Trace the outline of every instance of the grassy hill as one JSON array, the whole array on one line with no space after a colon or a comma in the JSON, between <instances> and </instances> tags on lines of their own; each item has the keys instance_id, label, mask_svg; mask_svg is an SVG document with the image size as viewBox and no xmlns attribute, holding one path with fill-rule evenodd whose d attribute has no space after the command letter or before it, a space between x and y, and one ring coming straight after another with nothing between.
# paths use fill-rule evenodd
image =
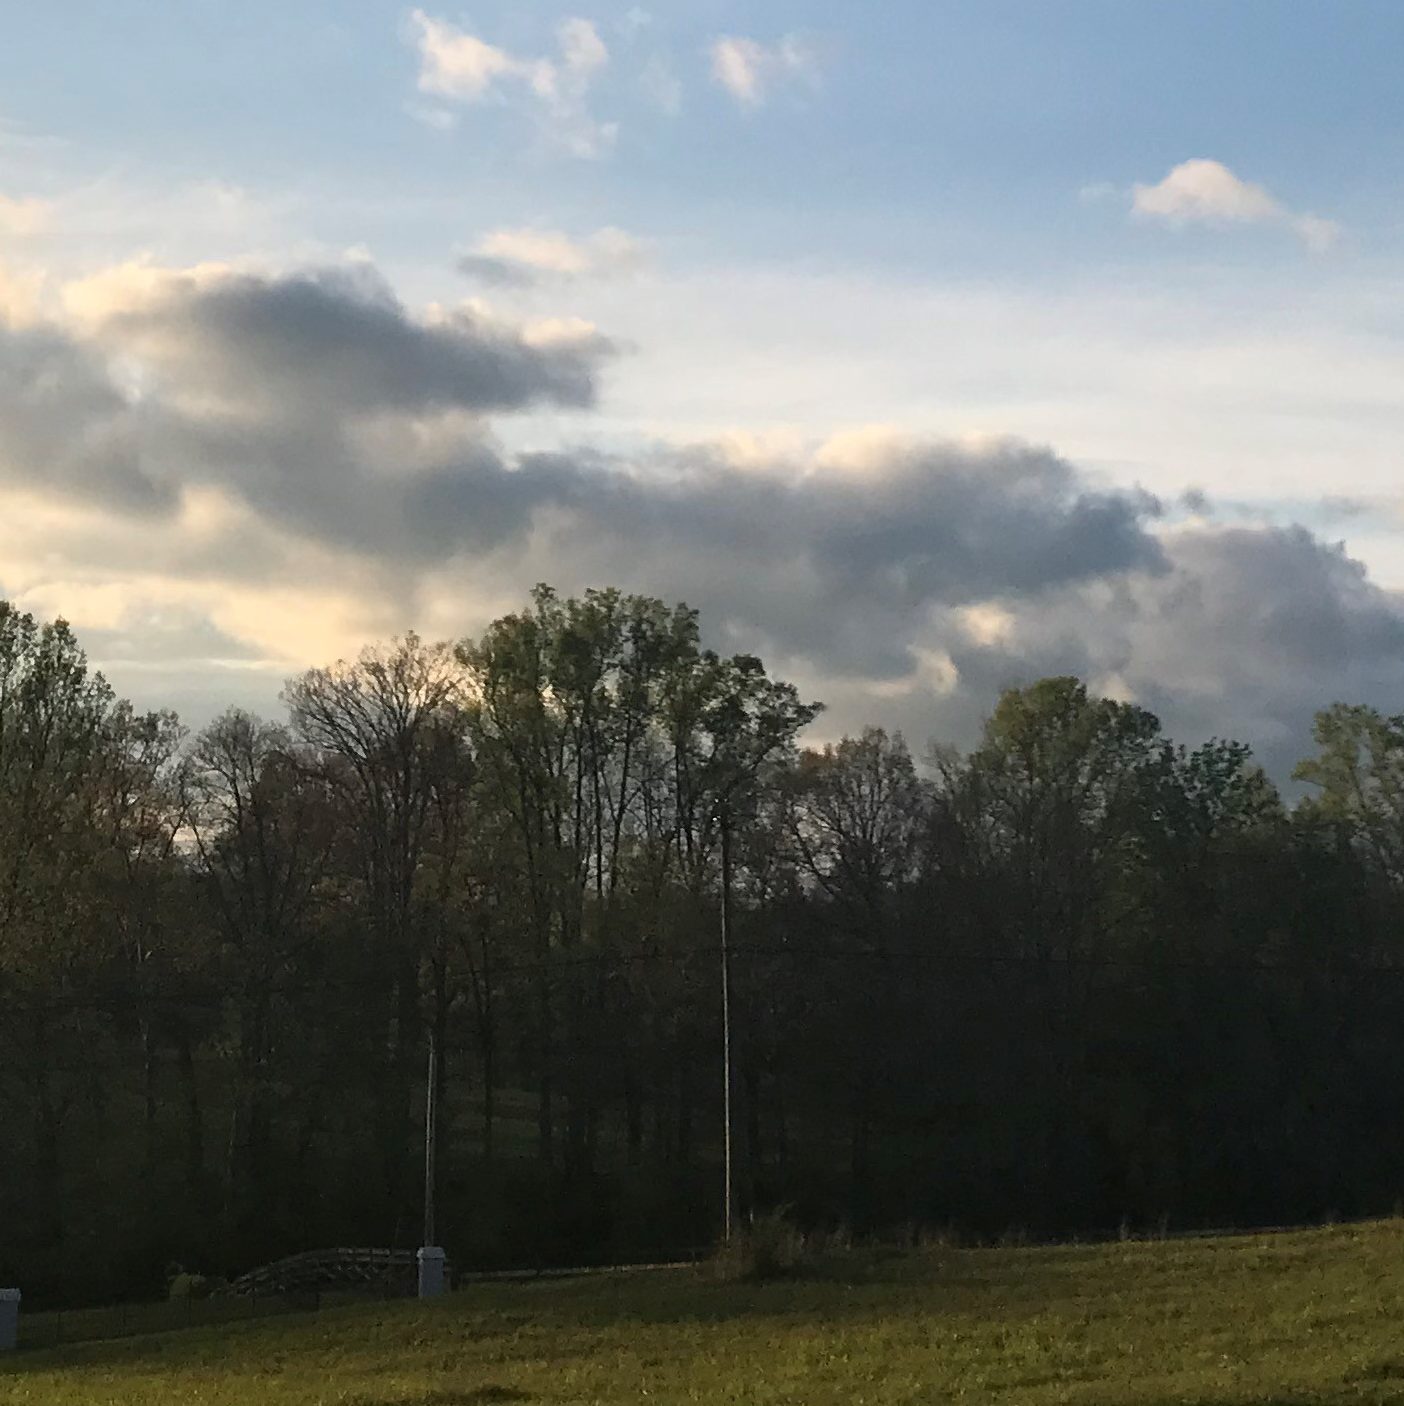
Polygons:
<instances>
[{"instance_id":1,"label":"grassy hill","mask_svg":"<svg viewBox=\"0 0 1404 1406\"><path fill-rule=\"evenodd\" d=\"M1404 1221L1271 1236L1034 1249L933 1250L897 1255L856 1254L809 1278L763 1284L729 1285L698 1269L474 1287L433 1305L364 1306L12 1356L0 1368L0 1403L77 1406L117 1403L288 1406L466 1406L470 1403L801 1403L812 1406L934 1402L1271 1403L1404 1402Z\"/></svg>"}]
</instances>

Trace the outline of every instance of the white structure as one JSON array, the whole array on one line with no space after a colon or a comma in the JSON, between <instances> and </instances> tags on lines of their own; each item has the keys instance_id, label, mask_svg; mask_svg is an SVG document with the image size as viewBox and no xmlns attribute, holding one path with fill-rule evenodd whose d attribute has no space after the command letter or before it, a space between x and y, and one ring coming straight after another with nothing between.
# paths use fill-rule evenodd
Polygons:
<instances>
[{"instance_id":1,"label":"white structure","mask_svg":"<svg viewBox=\"0 0 1404 1406\"><path fill-rule=\"evenodd\" d=\"M418 1297L422 1299L436 1297L444 1293L446 1289L445 1276L445 1252L443 1248L434 1246L424 1246L417 1251L418 1271Z\"/></svg>"},{"instance_id":2,"label":"white structure","mask_svg":"<svg viewBox=\"0 0 1404 1406\"><path fill-rule=\"evenodd\" d=\"M0 1288L0 1351L14 1350L17 1346L21 1291L17 1288Z\"/></svg>"}]
</instances>

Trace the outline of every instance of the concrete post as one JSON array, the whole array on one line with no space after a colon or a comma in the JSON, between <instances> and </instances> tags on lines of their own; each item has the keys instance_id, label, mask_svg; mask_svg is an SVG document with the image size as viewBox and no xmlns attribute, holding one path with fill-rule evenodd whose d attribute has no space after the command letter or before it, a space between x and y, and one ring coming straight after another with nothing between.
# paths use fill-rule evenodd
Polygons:
<instances>
[{"instance_id":1,"label":"concrete post","mask_svg":"<svg viewBox=\"0 0 1404 1406\"><path fill-rule=\"evenodd\" d=\"M0 1351L14 1350L17 1346L21 1291L17 1288L0 1288Z\"/></svg>"},{"instance_id":2,"label":"concrete post","mask_svg":"<svg viewBox=\"0 0 1404 1406\"><path fill-rule=\"evenodd\" d=\"M422 1299L437 1297L446 1291L445 1275L445 1252L441 1247L425 1246L417 1251L418 1271L418 1297Z\"/></svg>"}]
</instances>

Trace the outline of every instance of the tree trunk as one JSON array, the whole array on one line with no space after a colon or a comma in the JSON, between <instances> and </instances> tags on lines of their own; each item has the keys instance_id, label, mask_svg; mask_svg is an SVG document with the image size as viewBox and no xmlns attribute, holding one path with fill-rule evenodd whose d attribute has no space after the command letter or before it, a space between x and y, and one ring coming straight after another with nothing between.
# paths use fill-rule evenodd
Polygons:
<instances>
[{"instance_id":1,"label":"tree trunk","mask_svg":"<svg viewBox=\"0 0 1404 1406\"><path fill-rule=\"evenodd\" d=\"M788 1166L790 1149L787 1104L785 1094L785 1085L782 1072L778 1070L772 1071L776 1159L778 1166L784 1168Z\"/></svg>"},{"instance_id":2,"label":"tree trunk","mask_svg":"<svg viewBox=\"0 0 1404 1406\"><path fill-rule=\"evenodd\" d=\"M198 1198L202 1196L205 1182L204 1171L204 1129L191 1041L188 1030L182 1027L178 1039L178 1054L185 1108L185 1160L184 1172L186 1187Z\"/></svg>"},{"instance_id":3,"label":"tree trunk","mask_svg":"<svg viewBox=\"0 0 1404 1406\"><path fill-rule=\"evenodd\" d=\"M642 1161L643 1131L643 1104L637 1076L631 1059L625 1072L624 1097L626 1120L627 1162L630 1167L637 1167Z\"/></svg>"},{"instance_id":4,"label":"tree trunk","mask_svg":"<svg viewBox=\"0 0 1404 1406\"><path fill-rule=\"evenodd\" d=\"M684 1059L679 1072L679 1078L676 1135L677 1159L684 1166L691 1165L693 1140L694 1093L691 1066Z\"/></svg>"},{"instance_id":5,"label":"tree trunk","mask_svg":"<svg viewBox=\"0 0 1404 1406\"><path fill-rule=\"evenodd\" d=\"M759 1072L753 1059L748 1058L743 1065L743 1085L745 1093L746 1116L747 1168L743 1214L754 1214L757 1208L757 1188L763 1176L764 1149L762 1135L760 1083Z\"/></svg>"},{"instance_id":6,"label":"tree trunk","mask_svg":"<svg viewBox=\"0 0 1404 1406\"><path fill-rule=\"evenodd\" d=\"M865 1229L871 1212L872 1195L871 1158L871 1119L872 1077L866 1055L861 1055L859 1069L853 1083L850 1140L851 1219L855 1230Z\"/></svg>"},{"instance_id":7,"label":"tree trunk","mask_svg":"<svg viewBox=\"0 0 1404 1406\"><path fill-rule=\"evenodd\" d=\"M482 1150L484 1160L490 1168L495 1162L495 1130L497 1085L495 1035L489 1030L482 1043L482 1065L484 1085L483 1099Z\"/></svg>"},{"instance_id":8,"label":"tree trunk","mask_svg":"<svg viewBox=\"0 0 1404 1406\"><path fill-rule=\"evenodd\" d=\"M159 1195L157 1187L158 1173L157 1119L158 1107L156 1064L156 1049L149 1020L143 1017L140 1023L142 1051L142 1081L144 1105L143 1132L143 1154L144 1184L147 1195L154 1199Z\"/></svg>"},{"instance_id":9,"label":"tree trunk","mask_svg":"<svg viewBox=\"0 0 1404 1406\"><path fill-rule=\"evenodd\" d=\"M554 1092L553 1081L554 1045L552 1030L552 1006L549 967L550 952L549 935L539 941L539 966L537 976L537 1013L538 1097L538 1158L548 1168L554 1163Z\"/></svg>"},{"instance_id":10,"label":"tree trunk","mask_svg":"<svg viewBox=\"0 0 1404 1406\"><path fill-rule=\"evenodd\" d=\"M38 1204L35 1225L37 1243L42 1246L55 1246L62 1240L64 1225L63 1189L61 1171L61 1120L48 1072L42 1069L36 1076L35 1095L35 1168L37 1176Z\"/></svg>"}]
</instances>

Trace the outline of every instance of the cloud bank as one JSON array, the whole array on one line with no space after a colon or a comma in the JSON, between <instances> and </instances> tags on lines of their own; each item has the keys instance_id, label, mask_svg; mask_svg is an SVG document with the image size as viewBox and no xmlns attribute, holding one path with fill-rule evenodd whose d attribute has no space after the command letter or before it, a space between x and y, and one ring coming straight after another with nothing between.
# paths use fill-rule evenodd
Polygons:
<instances>
[{"instance_id":1,"label":"cloud bank","mask_svg":"<svg viewBox=\"0 0 1404 1406\"><path fill-rule=\"evenodd\" d=\"M850 729L872 720L968 744L999 689L1052 672L1078 672L1099 689L1148 704L1185 739L1225 733L1251 741L1282 776L1308 743L1311 711L1337 697L1388 703L1404 689L1404 610L1342 551L1304 529L1224 527L1206 510L1187 524L1147 493L1105 486L1049 448L1011 440L930 441L877 430L779 447L746 438L615 451L508 452L493 426L542 406L573 412L593 405L617 348L587 323L509 324L476 307L411 311L367 263L292 271L118 269L69 289L64 312L0 330L0 589L34 609L65 612L138 683L199 711L230 698L271 703L279 674L410 625L432 636L475 631L543 578L571 591L605 583L692 602L720 647L754 649L832 707L825 726ZM150 635L141 668L130 661Z\"/></svg>"}]
</instances>

